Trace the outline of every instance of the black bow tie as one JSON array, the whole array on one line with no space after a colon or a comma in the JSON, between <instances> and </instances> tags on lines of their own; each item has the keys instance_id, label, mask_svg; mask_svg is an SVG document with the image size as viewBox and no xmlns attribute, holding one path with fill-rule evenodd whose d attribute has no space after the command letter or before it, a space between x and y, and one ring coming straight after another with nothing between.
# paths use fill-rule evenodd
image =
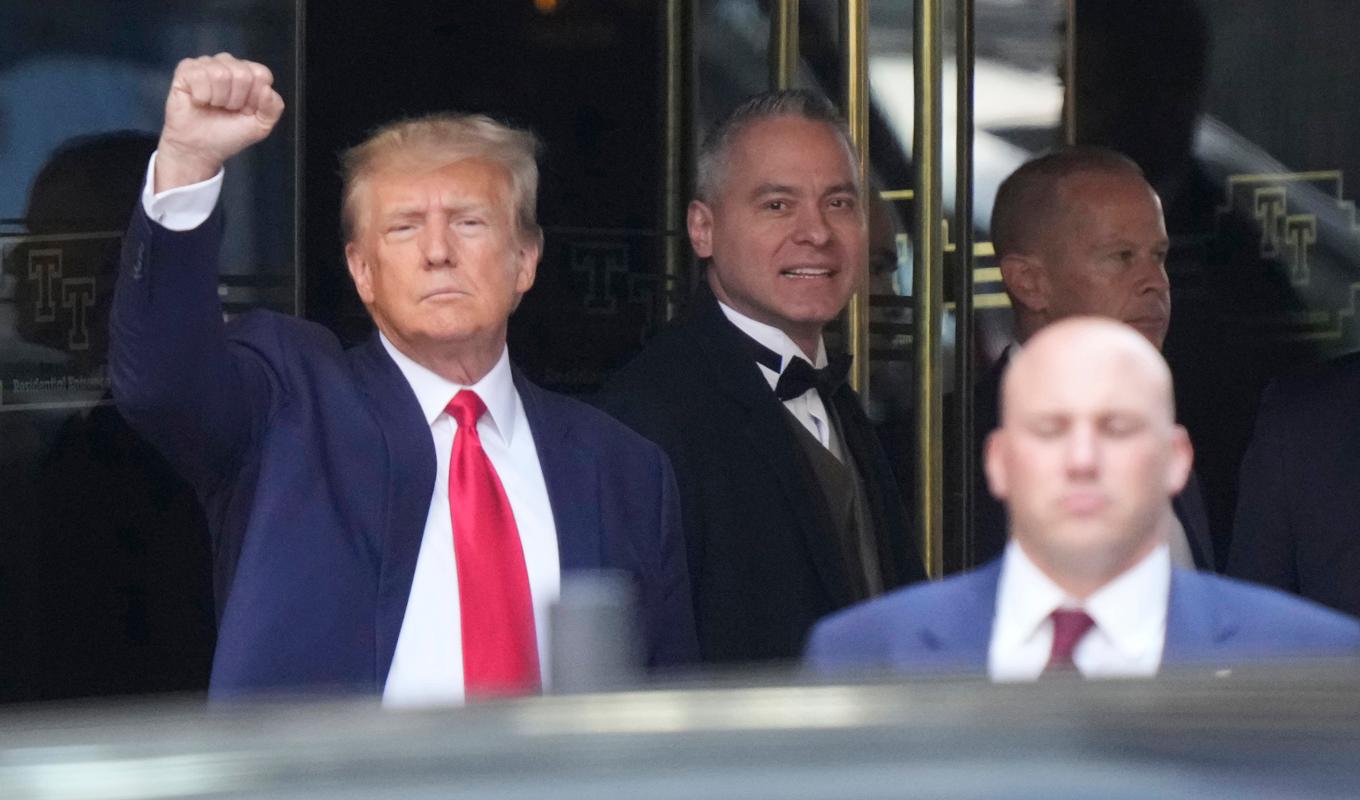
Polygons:
<instances>
[{"instance_id":1,"label":"black bow tie","mask_svg":"<svg viewBox=\"0 0 1360 800\"><path fill-rule=\"evenodd\" d=\"M849 354L839 354L829 358L827 366L820 368L815 368L805 359L798 357L792 358L780 376L775 389L776 395L781 401L792 399L800 396L810 389L816 389L823 398L827 402L846 381L852 358Z\"/></svg>"},{"instance_id":2,"label":"black bow tie","mask_svg":"<svg viewBox=\"0 0 1360 800\"><path fill-rule=\"evenodd\" d=\"M800 396L810 389L816 389L826 401L845 383L853 358L848 354L840 354L830 357L826 366L819 369L814 367L804 358L794 356L780 374L782 358L778 354L743 333L750 352L755 361L775 372L780 373L775 389L776 397L783 402Z\"/></svg>"}]
</instances>

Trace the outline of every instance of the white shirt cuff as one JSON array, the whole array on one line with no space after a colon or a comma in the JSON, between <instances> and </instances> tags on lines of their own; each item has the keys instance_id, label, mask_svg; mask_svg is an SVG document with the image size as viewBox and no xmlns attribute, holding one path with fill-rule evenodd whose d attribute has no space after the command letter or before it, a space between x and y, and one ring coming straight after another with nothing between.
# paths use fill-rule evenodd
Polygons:
<instances>
[{"instance_id":1,"label":"white shirt cuff","mask_svg":"<svg viewBox=\"0 0 1360 800\"><path fill-rule=\"evenodd\" d=\"M153 193L156 154L153 153L148 165L146 179L142 194L143 209L149 218L167 229L175 231L187 231L198 227L210 216L220 196L224 171L220 169L213 177L203 182L170 189L160 193Z\"/></svg>"}]
</instances>

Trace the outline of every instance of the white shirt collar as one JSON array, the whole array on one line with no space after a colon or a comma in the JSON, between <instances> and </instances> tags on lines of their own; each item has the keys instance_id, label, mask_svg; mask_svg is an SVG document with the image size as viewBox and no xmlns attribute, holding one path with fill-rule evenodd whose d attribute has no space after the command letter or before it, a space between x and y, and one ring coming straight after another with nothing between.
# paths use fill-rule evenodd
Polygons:
<instances>
[{"instance_id":1,"label":"white shirt collar","mask_svg":"<svg viewBox=\"0 0 1360 800\"><path fill-rule=\"evenodd\" d=\"M465 388L475 391L488 409L482 419L489 424L491 430L507 444L511 442L518 420L518 406L508 355L508 348L503 347L500 357L490 371L472 386L465 386L450 381L414 361L398 350L385 336L380 333L381 343L397 365L413 390L428 424L432 425L445 411L447 405L457 392Z\"/></svg>"},{"instance_id":2,"label":"white shirt collar","mask_svg":"<svg viewBox=\"0 0 1360 800\"><path fill-rule=\"evenodd\" d=\"M1097 626L1123 654L1132 656L1156 645L1164 634L1170 587L1171 565L1169 547L1163 543L1130 568L1082 602L1070 597L1033 563L1021 547L1012 540L1007 544L998 585L994 627L998 647L1018 648L1059 608L1081 608L1089 614Z\"/></svg>"},{"instance_id":3,"label":"white shirt collar","mask_svg":"<svg viewBox=\"0 0 1360 800\"><path fill-rule=\"evenodd\" d=\"M1054 610L1062 606L1067 594L1033 563L1015 541L1007 542L998 584L994 624L995 645L1007 649L1019 648L1046 621Z\"/></svg>"},{"instance_id":4,"label":"white shirt collar","mask_svg":"<svg viewBox=\"0 0 1360 800\"><path fill-rule=\"evenodd\" d=\"M1084 608L1098 626L1124 655L1132 657L1159 643L1164 636L1169 597L1172 565L1169 545L1161 544L1141 560L1088 598Z\"/></svg>"},{"instance_id":5,"label":"white shirt collar","mask_svg":"<svg viewBox=\"0 0 1360 800\"><path fill-rule=\"evenodd\" d=\"M719 307L730 322L757 342L778 354L781 359L781 373L793 357L807 359L806 354L788 335L776 327L751 319L718 300ZM815 359L811 365L819 369L827 365L827 357L822 337L818 336Z\"/></svg>"}]
</instances>

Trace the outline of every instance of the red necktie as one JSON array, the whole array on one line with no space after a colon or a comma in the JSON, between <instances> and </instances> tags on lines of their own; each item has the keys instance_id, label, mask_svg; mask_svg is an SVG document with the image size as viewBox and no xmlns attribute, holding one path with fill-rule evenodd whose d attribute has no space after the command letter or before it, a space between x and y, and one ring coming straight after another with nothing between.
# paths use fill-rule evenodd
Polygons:
<instances>
[{"instance_id":1,"label":"red necktie","mask_svg":"<svg viewBox=\"0 0 1360 800\"><path fill-rule=\"evenodd\" d=\"M1073 654L1077 645L1095 623L1083 610L1056 609L1052 614L1054 633L1050 657L1044 672L1055 670L1071 669L1074 667Z\"/></svg>"},{"instance_id":2,"label":"red necktie","mask_svg":"<svg viewBox=\"0 0 1360 800\"><path fill-rule=\"evenodd\" d=\"M445 408L457 424L449 468L449 497L459 591L465 691L468 697L530 693L539 688L540 676L531 595L519 534L505 491L480 441L476 423L487 407L473 391L461 390Z\"/></svg>"}]
</instances>

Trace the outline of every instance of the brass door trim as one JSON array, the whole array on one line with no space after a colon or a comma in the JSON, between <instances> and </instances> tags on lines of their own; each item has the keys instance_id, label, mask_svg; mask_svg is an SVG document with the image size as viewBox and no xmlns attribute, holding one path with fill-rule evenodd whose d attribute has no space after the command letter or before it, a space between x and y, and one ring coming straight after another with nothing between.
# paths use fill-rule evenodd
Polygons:
<instances>
[{"instance_id":1,"label":"brass door trim","mask_svg":"<svg viewBox=\"0 0 1360 800\"><path fill-rule=\"evenodd\" d=\"M841 30L845 83L843 105L852 140L859 154L859 177L861 187L868 187L868 145L869 123L868 68L868 0L841 0ZM851 297L847 309L847 350L853 359L849 379L850 385L860 394L861 402L867 403L869 395L869 311L867 275L865 285Z\"/></svg>"},{"instance_id":2,"label":"brass door trim","mask_svg":"<svg viewBox=\"0 0 1360 800\"><path fill-rule=\"evenodd\" d=\"M944 246L942 188L942 35L941 0L916 0L914 30L915 133L912 157L915 194L913 224L915 261L913 294L916 304L914 341L916 412L916 437L918 464L915 506L926 571L931 579L943 576L943 441L941 348Z\"/></svg>"},{"instance_id":3,"label":"brass door trim","mask_svg":"<svg viewBox=\"0 0 1360 800\"><path fill-rule=\"evenodd\" d=\"M799 43L799 0L774 0L771 11L769 52L770 84L772 89L788 89L793 88L800 56Z\"/></svg>"}]
</instances>

